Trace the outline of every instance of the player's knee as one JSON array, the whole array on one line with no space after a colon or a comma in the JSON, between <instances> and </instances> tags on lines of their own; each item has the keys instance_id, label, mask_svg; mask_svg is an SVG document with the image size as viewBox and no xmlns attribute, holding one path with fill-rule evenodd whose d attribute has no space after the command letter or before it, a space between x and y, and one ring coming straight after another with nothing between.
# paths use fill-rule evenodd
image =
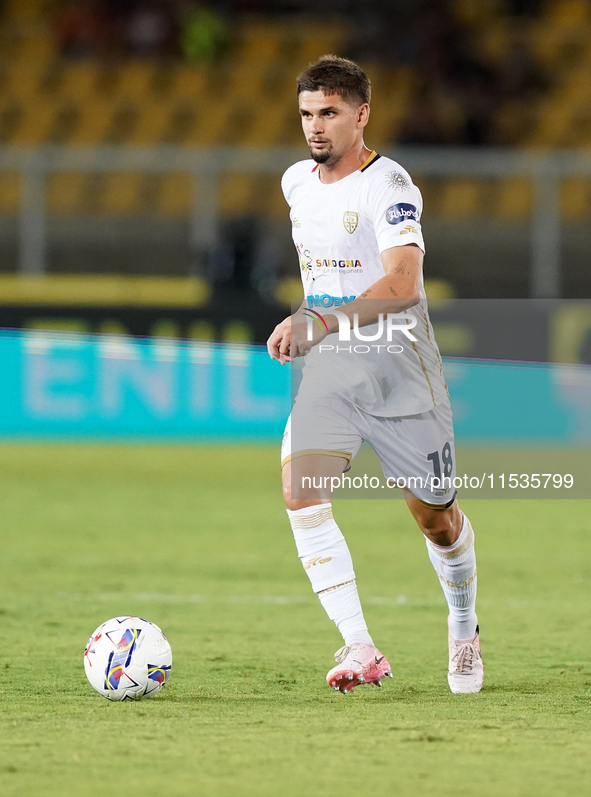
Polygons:
<instances>
[{"instance_id":1,"label":"player's knee","mask_svg":"<svg viewBox=\"0 0 591 797\"><path fill-rule=\"evenodd\" d=\"M427 530L435 532L441 532L448 531L452 526L452 518L443 510L433 510L424 514L422 519L422 523Z\"/></svg>"},{"instance_id":2,"label":"player's knee","mask_svg":"<svg viewBox=\"0 0 591 797\"><path fill-rule=\"evenodd\" d=\"M286 507L289 511L294 511L321 503L325 503L324 501L316 499L296 498L292 496L291 481L289 478L283 478L283 496Z\"/></svg>"},{"instance_id":3,"label":"player's knee","mask_svg":"<svg viewBox=\"0 0 591 797\"><path fill-rule=\"evenodd\" d=\"M285 489L284 486L283 494L285 505L287 509L291 511L295 511L302 508L307 504L301 499L292 498L291 492Z\"/></svg>"},{"instance_id":4,"label":"player's knee","mask_svg":"<svg viewBox=\"0 0 591 797\"><path fill-rule=\"evenodd\" d=\"M288 501L286 501L286 508L293 511L306 508L310 506L314 506L315 504L314 502L301 499L291 499Z\"/></svg>"},{"instance_id":5,"label":"player's knee","mask_svg":"<svg viewBox=\"0 0 591 797\"><path fill-rule=\"evenodd\" d=\"M287 509L294 511L302 508L307 504L303 500L292 497L291 480L290 478L285 479L284 477L282 488L284 501Z\"/></svg>"},{"instance_id":6,"label":"player's knee","mask_svg":"<svg viewBox=\"0 0 591 797\"><path fill-rule=\"evenodd\" d=\"M284 497L286 508L291 511L294 511L321 504L325 503L327 502L320 501L313 499L296 499L289 497Z\"/></svg>"},{"instance_id":7,"label":"player's knee","mask_svg":"<svg viewBox=\"0 0 591 797\"><path fill-rule=\"evenodd\" d=\"M461 515L455 503L449 508L441 510L424 508L420 518L417 518L422 531L430 540L436 544L443 545L451 545L459 535L461 523Z\"/></svg>"},{"instance_id":8,"label":"player's knee","mask_svg":"<svg viewBox=\"0 0 591 797\"><path fill-rule=\"evenodd\" d=\"M292 504L294 503L294 499L292 498L291 483L291 478L286 478L286 474L284 472L282 483L282 490L283 496L287 509L293 509Z\"/></svg>"}]
</instances>

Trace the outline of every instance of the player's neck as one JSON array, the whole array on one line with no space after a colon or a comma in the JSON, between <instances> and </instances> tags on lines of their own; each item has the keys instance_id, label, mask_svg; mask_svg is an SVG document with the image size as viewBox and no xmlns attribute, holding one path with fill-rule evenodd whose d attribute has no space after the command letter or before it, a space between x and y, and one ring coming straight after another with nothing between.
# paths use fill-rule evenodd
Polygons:
<instances>
[{"instance_id":1,"label":"player's neck","mask_svg":"<svg viewBox=\"0 0 591 797\"><path fill-rule=\"evenodd\" d=\"M322 183L330 184L338 181L358 170L368 159L372 151L361 141L359 145L353 148L345 155L333 164L320 164L319 169L319 177Z\"/></svg>"}]
</instances>

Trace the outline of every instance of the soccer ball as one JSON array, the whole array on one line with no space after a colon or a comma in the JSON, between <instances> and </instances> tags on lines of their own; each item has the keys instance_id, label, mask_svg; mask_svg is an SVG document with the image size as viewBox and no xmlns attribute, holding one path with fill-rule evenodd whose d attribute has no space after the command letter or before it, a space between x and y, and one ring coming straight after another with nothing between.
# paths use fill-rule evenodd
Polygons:
<instances>
[{"instance_id":1,"label":"soccer ball","mask_svg":"<svg viewBox=\"0 0 591 797\"><path fill-rule=\"evenodd\" d=\"M121 616L109 620L98 627L87 642L84 654L84 665L87 678L97 692L106 698L114 701L133 700L154 696L164 685L170 673L172 665L172 652L167 639L159 627L147 620L133 616Z\"/></svg>"}]
</instances>

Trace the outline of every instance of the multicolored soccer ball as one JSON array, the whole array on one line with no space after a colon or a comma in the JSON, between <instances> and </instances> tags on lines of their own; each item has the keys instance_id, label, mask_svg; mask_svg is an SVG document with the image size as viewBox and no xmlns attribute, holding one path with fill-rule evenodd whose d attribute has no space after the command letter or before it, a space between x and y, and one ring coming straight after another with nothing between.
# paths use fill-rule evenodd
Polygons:
<instances>
[{"instance_id":1,"label":"multicolored soccer ball","mask_svg":"<svg viewBox=\"0 0 591 797\"><path fill-rule=\"evenodd\" d=\"M87 678L96 691L106 698L114 701L131 700L138 700L145 697L152 697L160 691L169 677L172 665L172 651L167 639L159 627L147 620L133 616L123 616L111 619L99 626L88 640L84 654L84 665Z\"/></svg>"}]
</instances>

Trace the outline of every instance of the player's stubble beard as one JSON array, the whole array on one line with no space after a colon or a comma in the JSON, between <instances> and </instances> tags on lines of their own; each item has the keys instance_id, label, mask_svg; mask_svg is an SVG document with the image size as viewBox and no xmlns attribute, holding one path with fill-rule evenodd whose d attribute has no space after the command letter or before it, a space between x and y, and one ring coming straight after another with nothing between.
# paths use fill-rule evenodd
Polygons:
<instances>
[{"instance_id":1,"label":"player's stubble beard","mask_svg":"<svg viewBox=\"0 0 591 797\"><path fill-rule=\"evenodd\" d=\"M331 143L327 149L320 152L315 151L309 143L309 148L312 159L318 164L324 165L325 164L330 164L339 159L334 156L334 152Z\"/></svg>"}]
</instances>

